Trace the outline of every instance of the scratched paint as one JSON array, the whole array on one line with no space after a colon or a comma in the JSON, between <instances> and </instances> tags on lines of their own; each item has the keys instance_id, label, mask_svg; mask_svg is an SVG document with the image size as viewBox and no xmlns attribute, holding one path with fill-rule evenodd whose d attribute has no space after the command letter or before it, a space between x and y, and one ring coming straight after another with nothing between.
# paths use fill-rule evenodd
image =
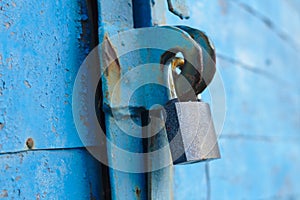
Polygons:
<instances>
[{"instance_id":1,"label":"scratched paint","mask_svg":"<svg viewBox=\"0 0 300 200\"><path fill-rule=\"evenodd\" d=\"M25 1L3 0L0 4L0 198L19 199L100 199L102 190L100 186L101 180L101 171L100 164L89 155L83 147L73 123L71 104L73 85L78 68L90 49L90 32L86 5L84 0L48 1L43 0Z\"/></svg>"},{"instance_id":2,"label":"scratched paint","mask_svg":"<svg viewBox=\"0 0 300 200\"><path fill-rule=\"evenodd\" d=\"M0 198L15 199L72 199L76 200L89 199L100 199L101 183L98 181L102 178L100 173L95 173L95 169L99 168L99 163L94 160L84 149L71 149L69 150L56 150L34 151L21 152L16 154L0 155L0 176Z\"/></svg>"},{"instance_id":3,"label":"scratched paint","mask_svg":"<svg viewBox=\"0 0 300 200\"><path fill-rule=\"evenodd\" d=\"M1 24L0 29L0 47L1 61L0 72L1 76L0 81L1 94L0 99L0 122L4 125L1 130L0 145L0 152L15 151L24 150L26 140L30 137L34 138L35 142L35 148L64 147L81 147L82 144L77 134L73 121L71 109L71 96L73 88L73 84L78 69L89 49L89 43L84 41L82 26L87 20L83 1L58 1L54 2L44 1L36 1L28 2L20 1L16 2L8 0L0 2L0 15L1 21L5 24L9 24L9 27Z\"/></svg>"}]
</instances>

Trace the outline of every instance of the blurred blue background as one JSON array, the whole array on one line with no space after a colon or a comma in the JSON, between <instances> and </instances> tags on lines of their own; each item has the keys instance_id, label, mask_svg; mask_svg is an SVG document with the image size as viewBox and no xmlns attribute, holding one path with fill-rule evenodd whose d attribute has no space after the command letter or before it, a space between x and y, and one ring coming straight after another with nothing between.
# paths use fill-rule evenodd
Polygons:
<instances>
[{"instance_id":1,"label":"blurred blue background","mask_svg":"<svg viewBox=\"0 0 300 200\"><path fill-rule=\"evenodd\" d=\"M299 66L300 60L300 0L255 0L251 1L241 0L189 0L191 15L190 20L181 20L169 12L167 16L167 24L185 24L203 30L212 39L216 49L218 70L222 77L226 93L226 118L219 142L221 150L222 159L211 162L207 164L202 163L186 166L175 166L175 180L174 199L210 199L214 200L225 199L300 199L300 88L299 84L300 74Z\"/></svg>"}]
</instances>

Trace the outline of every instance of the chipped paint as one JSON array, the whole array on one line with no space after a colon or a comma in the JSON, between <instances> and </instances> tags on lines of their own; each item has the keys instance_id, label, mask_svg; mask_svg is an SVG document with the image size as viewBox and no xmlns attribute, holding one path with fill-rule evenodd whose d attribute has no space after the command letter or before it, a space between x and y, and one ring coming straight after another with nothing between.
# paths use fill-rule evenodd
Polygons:
<instances>
[{"instance_id":1,"label":"chipped paint","mask_svg":"<svg viewBox=\"0 0 300 200\"><path fill-rule=\"evenodd\" d=\"M63 199L67 196L70 199L102 199L101 195L101 183L99 183L101 176L98 170L100 163L95 160L85 149L71 149L63 151L59 150L30 151L20 154L20 153L4 155L0 153L0 183L0 199L7 197L7 199L31 199L37 197L41 199ZM22 157L22 162L19 161ZM10 163L10 167L7 163Z\"/></svg>"},{"instance_id":2,"label":"chipped paint","mask_svg":"<svg viewBox=\"0 0 300 200\"><path fill-rule=\"evenodd\" d=\"M108 82L107 83L109 87L109 90L105 93L109 95L107 97L114 105L110 107L116 106L119 104L120 100L120 86L121 85L117 84L120 79L121 75L121 68L117 52L110 40L107 34L105 34L102 46L102 60L105 71L106 78ZM114 99L111 99L113 95Z\"/></svg>"},{"instance_id":3,"label":"chipped paint","mask_svg":"<svg viewBox=\"0 0 300 200\"><path fill-rule=\"evenodd\" d=\"M90 50L89 18L84 16L87 11L86 0L47 1L43 0L24 1L0 0L0 7L0 75L0 182L0 198L15 199L63 199L67 197L71 199L90 199L90 190L96 199L102 199L101 172L101 165L84 149L73 122L71 102L72 98L73 85L79 66Z\"/></svg>"},{"instance_id":4,"label":"chipped paint","mask_svg":"<svg viewBox=\"0 0 300 200\"><path fill-rule=\"evenodd\" d=\"M70 103L72 99L73 83L75 79L78 68L90 49L89 34L89 23L85 13L87 13L85 1L83 0L57 2L35 1L29 2L4 0L0 2L0 21L9 22L10 26L8 30L4 27L0 27L0 47L1 51L0 58L0 129L1 133L0 142L2 146L0 153L19 151L24 149L24 142L30 137L34 138L36 142L35 148L65 148L82 147L82 143L79 138L73 122L71 107ZM53 139L53 127L60 132L58 139ZM25 23L23 19L33 19ZM53 118L59 119L54 121L50 121ZM42 9L43 15L39 14Z\"/></svg>"},{"instance_id":5,"label":"chipped paint","mask_svg":"<svg viewBox=\"0 0 300 200\"><path fill-rule=\"evenodd\" d=\"M169 9L172 13L176 15L182 19L189 19L190 15L189 8L187 4L186 0L167 0Z\"/></svg>"},{"instance_id":6,"label":"chipped paint","mask_svg":"<svg viewBox=\"0 0 300 200\"><path fill-rule=\"evenodd\" d=\"M0 195L1 198L5 198L8 197L8 192L5 188L4 191L3 189Z\"/></svg>"}]
</instances>

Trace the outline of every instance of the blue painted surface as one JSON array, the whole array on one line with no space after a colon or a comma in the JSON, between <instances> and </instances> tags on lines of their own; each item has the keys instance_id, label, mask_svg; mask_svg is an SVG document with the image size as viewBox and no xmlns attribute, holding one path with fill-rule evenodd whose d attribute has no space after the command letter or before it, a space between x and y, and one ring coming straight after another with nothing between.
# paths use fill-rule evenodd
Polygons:
<instances>
[{"instance_id":1,"label":"blue painted surface","mask_svg":"<svg viewBox=\"0 0 300 200\"><path fill-rule=\"evenodd\" d=\"M136 125L141 125L141 105L148 108L155 103L159 103L167 101L166 96L162 95L153 96L154 93L161 94L166 90L157 86L144 86L137 91L127 102L128 90L130 86L134 87L139 81L137 77L147 80L148 78L159 79L158 77L154 76L155 72L143 72L144 76L137 75L136 77L128 78L128 84L122 83L120 93L119 104L115 108L120 117L112 116L109 107L111 102L112 89L118 79L114 80L112 77L102 76L103 83L104 105L107 137L112 143L125 150L130 152L141 153L145 150L144 141L140 138L129 136L127 132L121 129L130 130L131 134L141 136L141 129L133 129L132 119ZM114 169L110 169L110 179L112 199L148 199L151 195L153 199L171 199L171 192L172 184L170 167L151 173L135 173L120 171ZM99 2L99 40L102 41L105 34L111 37L121 31L129 30L135 27L143 27L152 25L151 18L151 5L149 0L135 1L133 6L131 1L120 1L116 0L112 1L100 0ZM132 52L122 56L119 60L120 68L116 72L121 78L133 68L152 61L158 63L158 57L150 56L146 49L141 51ZM124 168L134 169L143 168L144 162L144 158L136 159L129 159L120 156L116 150L108 148L108 161L110 165L115 166L121 163ZM131 110L133 115L130 117L129 113L123 110L127 110L130 102ZM119 50L116 46L121 46L120 40L112 44ZM158 145L161 145L164 141L157 139ZM132 44L122 44L127 48ZM117 51L119 57L121 53ZM141 70L136 73L142 73ZM148 44L145 40L144 44ZM146 97L150 97L146 101ZM165 159L163 155L161 159Z\"/></svg>"},{"instance_id":2,"label":"blue painted surface","mask_svg":"<svg viewBox=\"0 0 300 200\"><path fill-rule=\"evenodd\" d=\"M172 24L186 24L205 31L214 43L217 53L217 61L218 69L222 76L226 93L227 110L226 119L219 144L221 149L222 159L209 163L209 174L205 168L204 164L197 164L188 167L182 166L174 168L175 188L182 188L182 190L174 190L175 199L248 199L300 199L299 191L300 139L299 133L300 127L300 96L299 77L300 71L298 66L300 61L299 54L300 42L298 37L300 29L296 24L300 24L299 1L294 0L286 1L240 1L232 0L210 1L190 1L191 17L189 21L180 21L174 16L168 14L167 21ZM205 101L210 101L209 92L202 95ZM197 179L193 174L197 172Z\"/></svg>"},{"instance_id":3,"label":"blue painted surface","mask_svg":"<svg viewBox=\"0 0 300 200\"><path fill-rule=\"evenodd\" d=\"M101 191L101 165L86 152L77 134L73 121L71 104L73 84L79 66L89 51L90 43L87 10L85 0L49 1L21 1L5 0L0 2L0 135L0 198L19 199L100 199ZM26 147L26 140L31 137L34 141L33 152Z\"/></svg>"},{"instance_id":4,"label":"blue painted surface","mask_svg":"<svg viewBox=\"0 0 300 200\"><path fill-rule=\"evenodd\" d=\"M4 125L1 130L0 145L0 152L17 151L25 149L25 143L28 137L34 138L35 144L35 148L54 148L79 147L83 146L77 134L73 121L71 107L71 98L74 80L78 69L89 49L89 44L85 42L81 35L83 35L82 24L87 22L87 16L80 10L85 10L83 1L62 1L52 2L47 1L17 2L9 1L0 1L1 10L0 45L0 88L1 92L0 101L0 122Z\"/></svg>"},{"instance_id":5,"label":"blue painted surface","mask_svg":"<svg viewBox=\"0 0 300 200\"><path fill-rule=\"evenodd\" d=\"M102 0L98 0L99 20L99 40L101 45L105 34L107 34L110 36L115 34L119 31L124 31L133 28L134 24L133 19L132 5L131 1L115 1L117 0L110 1ZM109 172L111 195L112 199L145 199L147 194L146 192L146 178L144 174L137 174L118 171L119 170L110 169ZM118 126L114 122L114 120L110 113L105 113L105 121L107 138L115 144L118 145L124 142L127 150L131 149L136 152L142 152L142 141L138 140L134 141L136 144L130 143L134 140L128 140L127 135L118 130ZM108 163L114 165L114 154L116 153L108 149ZM104 96L105 97L106 92L110 85L106 84L106 80L102 78L103 84L102 88ZM105 99L104 97L104 101L108 101ZM128 160L127 163L131 163ZM124 124L126 123L124 120Z\"/></svg>"},{"instance_id":6,"label":"blue painted surface","mask_svg":"<svg viewBox=\"0 0 300 200\"><path fill-rule=\"evenodd\" d=\"M0 181L0 198L7 199L53 199L66 200L70 199L74 200L97 199L101 199L101 181L101 174L99 162L95 161L87 152L85 149L70 149L68 150L55 150L33 151L22 152L13 154L0 155L0 172L1 176Z\"/></svg>"},{"instance_id":7,"label":"blue painted surface","mask_svg":"<svg viewBox=\"0 0 300 200\"><path fill-rule=\"evenodd\" d=\"M186 166L176 166L174 176L175 182L174 199L299 199L299 142L300 116L299 60L299 2L295 0L283 1L245 1L241 4L234 0L206 1L191 1L191 21L178 21L175 16L169 18L169 22L176 24L188 24L205 31L213 39L218 55L218 66L225 85L227 101L227 116L220 142L222 159L210 163L207 168L203 163ZM81 22L86 20L86 14L82 15L79 1L37 1L29 2L8 0L0 2L0 133L0 197L15 197L16 199L29 196L39 198L68 199L64 191L73 199L85 199L95 195L99 190L97 164L85 151L80 149L66 150L33 151L5 154L7 152L26 150L25 142L28 137L34 137L36 149L52 148L70 148L82 146L73 124L70 101L73 83L77 70L88 49L81 40L82 26ZM100 1L100 38L105 30L113 33L133 27L131 0L119 5L119 1ZM136 186L146 188L144 175L111 171L113 183L114 198L119 199L135 197ZM160 186L159 181L164 176L153 173L153 190L159 198L169 194L171 190ZM28 183L33 185L30 191L24 186ZM91 196L89 182L93 183ZM202 96L208 101L208 93ZM271 27L266 19L272 20ZM142 190L141 198L146 198ZM34 183L28 181L35 177ZM87 172L90 168L94 172ZM56 185L50 184L52 180Z\"/></svg>"},{"instance_id":8,"label":"blue painted surface","mask_svg":"<svg viewBox=\"0 0 300 200\"><path fill-rule=\"evenodd\" d=\"M132 2L133 8L133 12L134 28L147 27L151 27L153 24L152 25L151 7L151 1L153 0L133 0Z\"/></svg>"}]
</instances>

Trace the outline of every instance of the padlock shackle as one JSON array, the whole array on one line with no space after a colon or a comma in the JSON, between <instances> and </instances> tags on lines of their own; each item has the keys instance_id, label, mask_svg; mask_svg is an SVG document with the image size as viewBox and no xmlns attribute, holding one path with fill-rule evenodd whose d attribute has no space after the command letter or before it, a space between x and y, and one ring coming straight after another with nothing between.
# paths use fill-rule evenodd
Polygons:
<instances>
[{"instance_id":1,"label":"padlock shackle","mask_svg":"<svg viewBox=\"0 0 300 200\"><path fill-rule=\"evenodd\" d=\"M161 57L161 66L162 64L164 69L163 72L164 73L163 78L165 82L165 84L168 88L168 93L167 95L169 99L174 99L178 98L175 86L173 74L172 64L172 60L175 56L177 54L173 52L175 51L166 51Z\"/></svg>"},{"instance_id":2,"label":"padlock shackle","mask_svg":"<svg viewBox=\"0 0 300 200\"><path fill-rule=\"evenodd\" d=\"M196 94L199 94L203 92L213 79L214 75L216 71L216 56L215 49L213 44L206 34L202 31L186 26L180 25L182 26L177 26L175 27L179 28L189 34L198 44L202 49L203 67L203 73L201 74L201 78L199 82L195 85L194 89Z\"/></svg>"},{"instance_id":3,"label":"padlock shackle","mask_svg":"<svg viewBox=\"0 0 300 200\"><path fill-rule=\"evenodd\" d=\"M176 54L180 52L185 56L189 53L185 52L184 50L179 47L170 50L165 52L161 57L161 66L162 64L164 69L163 71L164 75L163 75L165 83L165 84L169 90L168 89L168 94L167 94L169 99L175 99L175 98L181 101L193 101L197 100L197 95L195 95L194 88L194 83L198 82L201 78L196 75L193 75L194 79L188 79L184 76L181 73L180 75L176 73L176 68L178 67L181 69L187 66L186 63L188 62L185 58L184 61L177 62L177 60L182 58L180 58L176 57ZM190 67L186 67L190 69L193 68L196 74L197 73L198 73L192 66ZM201 57L199 57L200 62L198 64L202 62ZM200 68L202 65L200 64ZM189 65L191 65L190 62Z\"/></svg>"}]
</instances>

